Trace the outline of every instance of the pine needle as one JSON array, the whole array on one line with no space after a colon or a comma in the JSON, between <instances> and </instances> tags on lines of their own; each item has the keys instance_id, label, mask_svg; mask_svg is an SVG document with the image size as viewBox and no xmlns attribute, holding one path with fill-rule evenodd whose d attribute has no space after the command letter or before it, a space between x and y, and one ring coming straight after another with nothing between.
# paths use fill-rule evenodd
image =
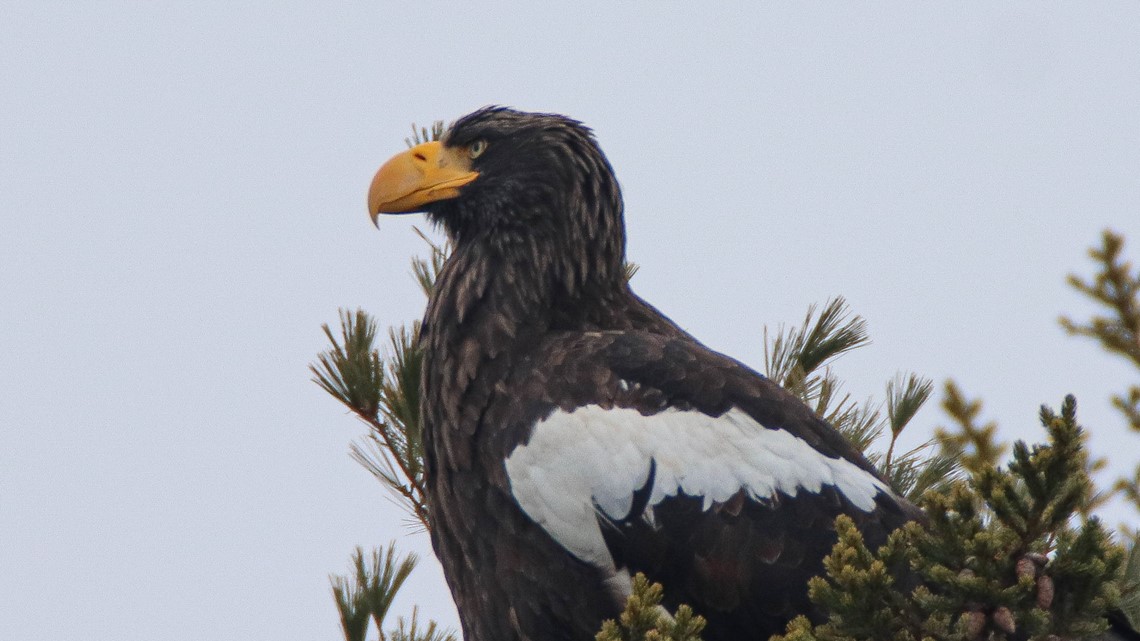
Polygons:
<instances>
[{"instance_id":1,"label":"pine needle","mask_svg":"<svg viewBox=\"0 0 1140 641\"><path fill-rule=\"evenodd\" d=\"M445 131L445 127L443 121L434 121L430 129L423 127L418 128L414 123L411 125L412 135L410 138L405 138L406 145L410 148L422 143L432 141L437 141L441 139Z\"/></svg>"},{"instance_id":2,"label":"pine needle","mask_svg":"<svg viewBox=\"0 0 1140 641\"><path fill-rule=\"evenodd\" d=\"M1059 322L1070 335L1087 337L1096 341L1108 352L1123 357L1140 368L1140 270L1134 272L1131 263L1123 258L1124 237L1110 230L1102 232L1101 245L1090 249L1088 254L1096 264L1096 272L1090 280L1071 273L1067 279L1070 286L1095 301L1105 310L1104 314L1094 316L1086 322L1077 322L1068 317L1059 318ZM1111 403L1124 416L1126 423L1132 430L1140 432L1140 384L1132 384L1124 392L1111 395ZM1137 464L1131 477L1119 477L1112 486L1112 493L1103 493L1097 499L1103 502L1116 493L1122 496L1135 508L1140 511L1140 464ZM1102 461L1093 461L1094 466L1103 465Z\"/></svg>"},{"instance_id":3,"label":"pine needle","mask_svg":"<svg viewBox=\"0 0 1140 641\"><path fill-rule=\"evenodd\" d=\"M685 605L680 606L675 613L669 614L661 605L664 590L660 584L650 582L643 574L639 573L633 576L631 594L619 619L605 621L601 630L596 636L596 641L700 641L700 634L707 622Z\"/></svg>"},{"instance_id":4,"label":"pine needle","mask_svg":"<svg viewBox=\"0 0 1140 641\"><path fill-rule=\"evenodd\" d=\"M329 576L335 602L339 612L342 631L346 641L365 641L370 619L370 613L363 590L359 589L357 581L341 576Z\"/></svg>"},{"instance_id":5,"label":"pine needle","mask_svg":"<svg viewBox=\"0 0 1140 641\"><path fill-rule=\"evenodd\" d=\"M418 620L418 606L414 608L409 622L402 617L397 618L397 627L390 632L390 641L457 641L456 634L452 631L439 628L435 621L429 621L426 626L421 629Z\"/></svg>"},{"instance_id":6,"label":"pine needle","mask_svg":"<svg viewBox=\"0 0 1140 641\"><path fill-rule=\"evenodd\" d=\"M955 478L958 470L958 460L934 452L934 442L924 443L897 458L894 451L899 436L929 398L932 390L931 381L912 374L900 374L886 385L886 417L881 410L882 405L870 398L860 403L841 391L842 384L832 370L832 364L839 356L870 343L865 320L851 313L843 297L828 300L817 317L815 306L810 307L801 326L789 329L780 326L774 338L764 329L765 375L797 396L843 435L874 464L879 467L897 492L908 497L917 496L929 489L945 486ZM890 435L886 454L869 449L885 433Z\"/></svg>"},{"instance_id":7,"label":"pine needle","mask_svg":"<svg viewBox=\"0 0 1140 641\"><path fill-rule=\"evenodd\" d=\"M802 618L792 621L779 641L940 640L1087 639L1102 633L1107 626L1106 613L1120 604L1124 553L1095 518L1076 519L1092 488L1074 399L1066 396L1059 414L1043 407L1040 417L1048 442L1032 446L1016 442L1009 466L971 469L966 480L952 482L946 490L925 493L921 505L930 519L926 524L911 523L891 534L887 542L876 550L869 550L853 520L843 515L835 523L839 541L825 561L826 576L811 580L809 597L829 618L818 624Z\"/></svg>"},{"instance_id":8,"label":"pine needle","mask_svg":"<svg viewBox=\"0 0 1140 641\"><path fill-rule=\"evenodd\" d=\"M379 356L372 348L376 332L376 323L362 309L351 312L341 309L339 313L342 340L338 341L327 324L321 326L332 346L318 355L318 363L309 365L314 381L328 393L365 419L376 417L380 403L379 396L384 374Z\"/></svg>"}]
</instances>

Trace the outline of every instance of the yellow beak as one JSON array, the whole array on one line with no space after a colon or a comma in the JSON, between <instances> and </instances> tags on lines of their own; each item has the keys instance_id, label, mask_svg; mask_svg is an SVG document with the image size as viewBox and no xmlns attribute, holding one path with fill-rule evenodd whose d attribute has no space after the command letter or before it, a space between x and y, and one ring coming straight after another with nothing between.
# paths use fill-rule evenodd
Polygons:
<instances>
[{"instance_id":1,"label":"yellow beak","mask_svg":"<svg viewBox=\"0 0 1140 641\"><path fill-rule=\"evenodd\" d=\"M421 210L425 205L437 201L457 197L460 192L459 188L476 179L479 174L470 168L470 159L463 149L444 148L440 142L434 141L421 144L391 158L379 169L372 182L368 197L368 210L374 225L380 213L407 213Z\"/></svg>"}]
</instances>

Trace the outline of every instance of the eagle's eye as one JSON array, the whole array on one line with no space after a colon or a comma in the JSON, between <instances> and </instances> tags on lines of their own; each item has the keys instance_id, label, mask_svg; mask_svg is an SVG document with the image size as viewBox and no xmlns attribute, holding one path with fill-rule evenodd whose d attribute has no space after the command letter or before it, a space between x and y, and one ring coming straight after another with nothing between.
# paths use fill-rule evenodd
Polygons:
<instances>
[{"instance_id":1,"label":"eagle's eye","mask_svg":"<svg viewBox=\"0 0 1140 641\"><path fill-rule=\"evenodd\" d=\"M471 159L477 158L484 153L487 147L487 142L481 139L473 142L468 148L468 152Z\"/></svg>"}]
</instances>

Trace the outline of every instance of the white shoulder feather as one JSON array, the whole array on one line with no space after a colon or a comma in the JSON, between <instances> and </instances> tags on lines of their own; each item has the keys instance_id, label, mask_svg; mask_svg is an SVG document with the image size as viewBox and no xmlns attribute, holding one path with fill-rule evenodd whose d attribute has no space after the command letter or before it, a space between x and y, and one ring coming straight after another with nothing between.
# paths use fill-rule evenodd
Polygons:
<instances>
[{"instance_id":1,"label":"white shoulder feather","mask_svg":"<svg viewBox=\"0 0 1140 641\"><path fill-rule=\"evenodd\" d=\"M825 486L833 486L859 510L872 511L876 494L892 492L880 479L847 460L828 457L786 430L765 427L737 408L715 418L699 412L668 409L648 417L633 409L604 409L593 404L569 412L557 412L537 424L528 442L513 449L505 463L512 494L525 513L577 558L613 572L615 567L603 540L596 510L617 521L628 516L635 492L647 485L652 463L656 473L648 500L649 508L678 493L703 498L705 510L744 489L756 501L768 501L778 493L795 497L800 490L817 493Z\"/></svg>"}]
</instances>

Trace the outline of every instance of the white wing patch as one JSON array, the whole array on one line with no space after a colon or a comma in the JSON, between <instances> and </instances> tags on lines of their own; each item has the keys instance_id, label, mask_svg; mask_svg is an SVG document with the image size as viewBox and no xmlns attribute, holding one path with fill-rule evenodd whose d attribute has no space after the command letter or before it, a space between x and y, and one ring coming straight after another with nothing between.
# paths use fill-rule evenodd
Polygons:
<instances>
[{"instance_id":1,"label":"white wing patch","mask_svg":"<svg viewBox=\"0 0 1140 641\"><path fill-rule=\"evenodd\" d=\"M648 502L649 508L678 493L703 497L706 511L714 503L725 502L743 488L755 501L771 500L779 491L793 497L802 489L816 494L827 484L836 487L858 510L871 511L878 493L892 494L887 484L847 460L828 457L786 430L766 428L736 408L717 418L699 412L668 409L648 417L633 409L606 409L591 404L568 413L559 411L537 424L528 443L514 448L505 463L512 494L524 512L576 557L606 570L617 570L603 540L595 509L616 520L624 519L631 510L634 492L646 486L653 460L657 468Z\"/></svg>"}]
</instances>

